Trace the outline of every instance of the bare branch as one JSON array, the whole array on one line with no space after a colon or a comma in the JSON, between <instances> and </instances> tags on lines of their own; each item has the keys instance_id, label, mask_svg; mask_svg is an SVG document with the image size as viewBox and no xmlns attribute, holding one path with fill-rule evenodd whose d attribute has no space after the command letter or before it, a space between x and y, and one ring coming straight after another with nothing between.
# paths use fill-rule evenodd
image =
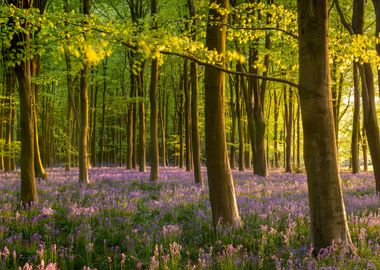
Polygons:
<instances>
[{"instance_id":1,"label":"bare branch","mask_svg":"<svg viewBox=\"0 0 380 270\"><path fill-rule=\"evenodd\" d=\"M348 31L351 34L349 35L354 35L354 32L352 26L348 23L340 6L339 1L340 0L334 0L336 8L340 18L343 25Z\"/></svg>"},{"instance_id":2,"label":"bare branch","mask_svg":"<svg viewBox=\"0 0 380 270\"><path fill-rule=\"evenodd\" d=\"M160 51L161 54L178 56L192 61L195 62L200 65L212 67L228 74L238 75L248 77L255 78L263 80L270 81L278 82L287 84L298 89L299 85L291 81L285 79L279 78L269 77L251 73L243 72L239 72L230 70L218 65L205 62L205 61L200 60L193 56L186 54L174 52L164 51Z\"/></svg>"}]
</instances>

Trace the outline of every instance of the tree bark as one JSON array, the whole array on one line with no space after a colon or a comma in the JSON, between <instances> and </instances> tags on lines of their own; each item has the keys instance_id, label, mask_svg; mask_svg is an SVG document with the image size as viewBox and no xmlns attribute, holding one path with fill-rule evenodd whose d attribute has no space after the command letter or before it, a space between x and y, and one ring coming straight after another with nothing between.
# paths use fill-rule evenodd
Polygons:
<instances>
[{"instance_id":1,"label":"tree bark","mask_svg":"<svg viewBox=\"0 0 380 270\"><path fill-rule=\"evenodd\" d=\"M184 166L184 151L183 132L183 114L184 116L183 109L183 95L181 92L179 95L179 105L178 118L179 116L178 127L179 145L179 167L181 170Z\"/></svg>"},{"instance_id":2,"label":"tree bark","mask_svg":"<svg viewBox=\"0 0 380 270\"><path fill-rule=\"evenodd\" d=\"M19 64L15 66L15 72L18 80L19 86L20 116L20 130L21 152L21 158L20 162L21 170L21 194L20 198L23 204L27 205L38 200L35 176L34 159L34 103L31 81L31 72L30 53L30 34L26 32L22 33L15 33L12 38L11 43L11 48L16 51L22 50L28 57ZM9 2L17 7L27 9L31 7L29 1L24 0L20 1L11 1ZM25 27L26 22L20 27ZM14 22L10 22L11 25Z\"/></svg>"},{"instance_id":3,"label":"tree bark","mask_svg":"<svg viewBox=\"0 0 380 270\"><path fill-rule=\"evenodd\" d=\"M219 225L231 225L240 226L241 222L238 210L235 196L234 185L230 169L228 157L225 130L224 100L225 98L225 77L222 72L212 67L206 66L205 71L205 123L206 145L206 160L208 176L210 200L213 219L213 224L215 228ZM224 55L226 48L226 27L225 27L227 16L226 14L220 14L216 9L209 9L208 24L206 34L206 45L209 50L215 50L220 54ZM211 2L220 5L221 8L228 9L228 0L216 0Z\"/></svg>"},{"instance_id":4,"label":"tree bark","mask_svg":"<svg viewBox=\"0 0 380 270\"><path fill-rule=\"evenodd\" d=\"M85 59L82 71L81 69L80 88L80 123L79 150L79 182L82 184L89 184L88 173L88 155L87 151L88 139L88 127L89 123L88 114L88 84L89 64L87 63L87 59ZM88 16L90 11L90 0L83 0L83 12L85 16Z\"/></svg>"},{"instance_id":5,"label":"tree bark","mask_svg":"<svg viewBox=\"0 0 380 270\"><path fill-rule=\"evenodd\" d=\"M185 153L185 159L186 171L191 171L192 167L192 163L191 156L192 158L191 149L191 105L190 107L191 102L190 89L189 81L188 60L184 59L184 85L185 107L185 112L184 116L185 120L185 148L186 146Z\"/></svg>"},{"instance_id":6,"label":"tree bark","mask_svg":"<svg viewBox=\"0 0 380 270\"><path fill-rule=\"evenodd\" d=\"M232 119L231 134L231 140L230 138L231 143L229 155L230 155L229 161L230 159L230 165L231 169L235 169L235 163L236 163L235 159L236 153L235 149L236 139L236 109L234 99L234 84L233 80L231 76L229 76L229 90L230 94L229 98L231 121ZM235 86L237 82L238 81L235 81Z\"/></svg>"},{"instance_id":7,"label":"tree bark","mask_svg":"<svg viewBox=\"0 0 380 270\"><path fill-rule=\"evenodd\" d=\"M360 94L359 83L358 70L357 63L353 63L353 70L354 90L353 88L354 94L354 111L353 116L352 135L351 144L352 168L352 172L353 174L361 172L360 171L359 146L360 123Z\"/></svg>"},{"instance_id":8,"label":"tree bark","mask_svg":"<svg viewBox=\"0 0 380 270\"><path fill-rule=\"evenodd\" d=\"M34 114L34 156L35 162L34 160L35 170L35 175L40 178L45 179L47 178L47 174L42 163L40 151L39 141L38 134L38 92L39 89L37 84L32 82L32 86L31 84L33 94ZM35 78L39 76L40 74L40 64L41 66L40 57L35 55L31 61L31 76Z\"/></svg>"},{"instance_id":9,"label":"tree bark","mask_svg":"<svg viewBox=\"0 0 380 270\"><path fill-rule=\"evenodd\" d=\"M242 121L241 104L240 102L241 98L241 83L245 83L242 80L241 76L237 75L236 78L235 90L236 110L237 123L239 142L239 148L238 161L239 171L244 171L244 142L242 126L243 125ZM242 68L240 63L238 64L237 65L237 71L240 71Z\"/></svg>"},{"instance_id":10,"label":"tree bark","mask_svg":"<svg viewBox=\"0 0 380 270\"><path fill-rule=\"evenodd\" d=\"M150 181L158 181L159 167L159 158L158 135L158 115L157 102L158 80L158 59L153 58L151 66L151 76L150 95L151 117L150 121L151 143L151 164L150 177ZM151 0L151 14L153 17L157 15L157 4L158 6L157 0ZM154 28L157 26L154 22Z\"/></svg>"},{"instance_id":11,"label":"tree bark","mask_svg":"<svg viewBox=\"0 0 380 270\"><path fill-rule=\"evenodd\" d=\"M278 132L278 127L279 109L279 99L277 95L277 91L274 91L274 132L273 136L274 146L274 166L275 168L279 168L279 162L278 137L279 139Z\"/></svg>"},{"instance_id":12,"label":"tree bark","mask_svg":"<svg viewBox=\"0 0 380 270\"><path fill-rule=\"evenodd\" d=\"M300 69L299 78L299 87L304 136L304 157L308 183L312 238L317 250L329 246L335 241L340 240L353 246L348 228L338 167L332 101L329 71L328 48L328 29L327 0L317 2L313 0L297 0L298 14L299 40L299 65Z\"/></svg>"},{"instance_id":13,"label":"tree bark","mask_svg":"<svg viewBox=\"0 0 380 270\"><path fill-rule=\"evenodd\" d=\"M298 97L297 115L297 172L301 172L301 135L301 125L300 121L301 115L301 106Z\"/></svg>"},{"instance_id":14,"label":"tree bark","mask_svg":"<svg viewBox=\"0 0 380 270\"><path fill-rule=\"evenodd\" d=\"M203 186L203 182L201 170L201 150L199 130L198 100L199 93L198 88L198 67L195 62L191 62L190 67L190 72L191 82L190 80L191 88L191 129L192 151L193 166L194 172L194 176L195 182ZM193 20L192 39L196 40L195 32L196 30L197 22L195 18L196 12L194 0L188 0L188 3L190 16Z\"/></svg>"},{"instance_id":15,"label":"tree bark","mask_svg":"<svg viewBox=\"0 0 380 270\"><path fill-rule=\"evenodd\" d=\"M253 106L254 130L254 139L251 143L253 146L253 156L254 174L265 177L267 176L267 167L265 153L265 140L266 122L265 122L263 109L264 103L265 91L261 91L258 79L254 78L249 79L250 84L250 88L253 92L254 105ZM250 73L258 74L258 69L253 67L254 64L257 59L258 55L258 50L252 47L250 50Z\"/></svg>"},{"instance_id":16,"label":"tree bark","mask_svg":"<svg viewBox=\"0 0 380 270\"><path fill-rule=\"evenodd\" d=\"M105 130L106 110L106 106L107 80L106 78L107 74L107 68L108 58L106 58L103 65L103 84L102 103L102 108L101 125L100 136L99 149L100 147L99 160L100 166L104 166L104 158L105 138L105 134L104 136Z\"/></svg>"},{"instance_id":17,"label":"tree bark","mask_svg":"<svg viewBox=\"0 0 380 270\"><path fill-rule=\"evenodd\" d=\"M138 94L141 99L142 99L139 103L139 144L138 155L139 171L141 172L145 172L146 170L146 131L145 114L145 110L144 77L144 67L141 68L143 69L139 72L138 81Z\"/></svg>"},{"instance_id":18,"label":"tree bark","mask_svg":"<svg viewBox=\"0 0 380 270\"><path fill-rule=\"evenodd\" d=\"M291 88L289 88L289 93L287 93L288 89L286 87L284 90L284 94L285 116L285 122L286 126L285 131L286 136L285 141L286 150L285 153L285 172L289 173L292 172L291 160L292 140L293 110L293 93Z\"/></svg>"}]
</instances>

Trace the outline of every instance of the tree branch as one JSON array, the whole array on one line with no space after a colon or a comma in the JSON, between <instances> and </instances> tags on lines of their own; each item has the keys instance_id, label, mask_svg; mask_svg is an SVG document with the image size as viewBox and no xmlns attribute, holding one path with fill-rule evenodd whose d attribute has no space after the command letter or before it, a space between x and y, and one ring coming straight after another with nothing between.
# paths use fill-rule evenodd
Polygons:
<instances>
[{"instance_id":1,"label":"tree branch","mask_svg":"<svg viewBox=\"0 0 380 270\"><path fill-rule=\"evenodd\" d=\"M291 81L285 79L279 78L269 77L251 73L243 72L239 72L230 70L218 65L205 62L205 61L200 60L193 56L186 54L174 52L164 51L160 51L161 54L178 56L192 61L195 62L200 65L212 67L228 74L238 75L248 77L255 78L263 80L270 81L278 82L287 84L298 89L299 85Z\"/></svg>"},{"instance_id":2,"label":"tree branch","mask_svg":"<svg viewBox=\"0 0 380 270\"><path fill-rule=\"evenodd\" d=\"M247 27L238 27L228 24L223 25L226 26L229 28L231 28L237 30L243 30L260 31L278 31L283 33L293 38L298 40L298 36L297 35L283 29L274 27L259 27L255 28Z\"/></svg>"},{"instance_id":3,"label":"tree branch","mask_svg":"<svg viewBox=\"0 0 380 270\"><path fill-rule=\"evenodd\" d=\"M354 32L352 26L348 23L340 6L339 1L340 0L334 0L336 8L340 18L343 25L348 31L351 34L349 35L354 35Z\"/></svg>"}]
</instances>

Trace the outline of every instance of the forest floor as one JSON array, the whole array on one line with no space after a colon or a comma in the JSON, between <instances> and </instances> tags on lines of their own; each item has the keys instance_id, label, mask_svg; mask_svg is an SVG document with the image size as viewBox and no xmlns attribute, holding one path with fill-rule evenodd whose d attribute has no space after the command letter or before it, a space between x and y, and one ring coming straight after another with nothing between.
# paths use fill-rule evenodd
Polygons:
<instances>
[{"instance_id":1,"label":"forest floor","mask_svg":"<svg viewBox=\"0 0 380 270\"><path fill-rule=\"evenodd\" d=\"M90 169L91 184L83 188L77 184L78 170L67 172L63 168L48 169L49 180L38 182L39 202L27 211L19 206L19 173L0 174L0 269L34 269L223 269L380 269L380 202L375 193L373 176L369 173L354 174L342 173L345 200L352 239L358 250L358 254L348 254L346 249L338 243L314 256L313 248L310 244L307 185L305 174L271 173L267 179L254 176L251 171L243 172L234 171L235 186L240 213L244 223L242 228L219 229L216 233L211 226L211 214L207 190L194 184L192 174L175 168L160 168L161 180L156 184L148 183L149 173L107 167Z\"/></svg>"}]
</instances>

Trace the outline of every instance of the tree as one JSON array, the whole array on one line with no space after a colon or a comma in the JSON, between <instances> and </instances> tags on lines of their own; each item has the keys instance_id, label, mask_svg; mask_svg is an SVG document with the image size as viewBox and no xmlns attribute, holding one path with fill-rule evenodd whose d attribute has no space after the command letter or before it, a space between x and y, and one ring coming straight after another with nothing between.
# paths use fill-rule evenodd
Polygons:
<instances>
[{"instance_id":1,"label":"tree","mask_svg":"<svg viewBox=\"0 0 380 270\"><path fill-rule=\"evenodd\" d=\"M198 67L195 62L191 62L190 67L190 75L191 79L190 83L191 89L191 136L192 152L193 156L192 157L194 170L194 174L195 182L203 185L203 181L201 171L201 159L200 155L201 151L199 133L199 126L198 103ZM190 17L193 18L192 39L196 41L196 34L197 20L195 19L196 15L196 11L195 7L194 0L188 0L188 2Z\"/></svg>"},{"instance_id":2,"label":"tree","mask_svg":"<svg viewBox=\"0 0 380 270\"><path fill-rule=\"evenodd\" d=\"M297 0L299 35L299 91L304 134L304 155L309 194L312 239L317 249L323 248L331 245L333 241L340 240L352 246L350 235L348 228L337 161L337 154L331 96L328 53L328 29L327 0L320 1L306 0Z\"/></svg>"},{"instance_id":3,"label":"tree","mask_svg":"<svg viewBox=\"0 0 380 270\"><path fill-rule=\"evenodd\" d=\"M21 200L25 205L38 200L35 176L34 159L34 111L33 109L35 105L33 95L31 79L30 42L30 34L27 30L20 33L14 33L11 42L11 49L17 51L22 50L27 57L25 59L15 66L15 71L19 85L20 117L20 129L21 151L21 158L20 162L21 170ZM30 1L24 0L19 1L14 0L8 2L19 8L26 9L32 8ZM22 27L26 29L27 25L27 22L23 22ZM10 20L10 25L14 24L14 21Z\"/></svg>"},{"instance_id":4,"label":"tree","mask_svg":"<svg viewBox=\"0 0 380 270\"><path fill-rule=\"evenodd\" d=\"M89 183L88 174L88 155L87 151L88 137L88 127L89 123L88 116L88 82L89 64L87 61L86 56L82 68L80 76L80 127L79 150L79 181L81 184L85 184ZM90 0L83 0L83 14L88 16L90 12Z\"/></svg>"},{"instance_id":5,"label":"tree","mask_svg":"<svg viewBox=\"0 0 380 270\"><path fill-rule=\"evenodd\" d=\"M153 57L151 67L151 75L150 96L151 116L150 123L151 145L151 160L150 181L158 181L159 165L159 158L158 135L158 115L157 100L158 78L158 59ZM152 18L154 22L155 29L157 26L155 22L157 13L157 0L151 0L151 12Z\"/></svg>"},{"instance_id":6,"label":"tree","mask_svg":"<svg viewBox=\"0 0 380 270\"><path fill-rule=\"evenodd\" d=\"M225 100L225 78L224 73L214 67L206 66L205 71L205 129L206 151L206 159L209 187L210 200L214 227L221 225L231 225L240 226L241 222L238 210L235 196L234 185L230 169L227 151L225 128L224 104ZM224 55L226 50L226 26L227 12L219 12L219 9L210 8L208 16L208 22L206 34L206 47L210 50L216 50L219 54ZM216 4L223 10L228 9L228 0L212 0L210 4ZM224 58L222 66L224 65Z\"/></svg>"},{"instance_id":7,"label":"tree","mask_svg":"<svg viewBox=\"0 0 380 270\"><path fill-rule=\"evenodd\" d=\"M367 139L373 167L375 177L376 189L377 193L380 193L380 132L376 112L375 94L374 83L374 78L371 63L362 63L364 64L357 63L361 80L362 92L363 119L365 132ZM338 0L335 0L337 10L339 14L342 23L351 35L363 34L364 30L364 14L365 4L364 0L354 0L354 4L352 20L352 26L347 22L341 9ZM366 145L363 143L363 149L366 149Z\"/></svg>"}]
</instances>

